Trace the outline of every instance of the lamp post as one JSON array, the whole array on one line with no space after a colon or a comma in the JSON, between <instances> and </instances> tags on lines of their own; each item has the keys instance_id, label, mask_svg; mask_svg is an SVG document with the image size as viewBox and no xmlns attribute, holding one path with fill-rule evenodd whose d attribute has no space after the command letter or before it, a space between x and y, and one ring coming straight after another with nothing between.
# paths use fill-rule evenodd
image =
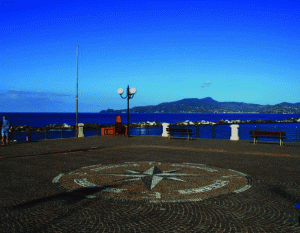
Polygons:
<instances>
[{"instance_id":1,"label":"lamp post","mask_svg":"<svg viewBox=\"0 0 300 233\"><path fill-rule=\"evenodd\" d=\"M129 89L129 84L127 88L127 93L125 97L122 96L123 92L123 89L121 88L120 87L117 91L119 95L120 93L120 97L123 99L127 99L127 137L130 137L129 119L129 100L133 98L134 94L136 94L136 88L133 88Z\"/></svg>"},{"instance_id":2,"label":"lamp post","mask_svg":"<svg viewBox=\"0 0 300 233\"><path fill-rule=\"evenodd\" d=\"M75 130L76 128L76 132L75 135L77 139L78 137L78 50L79 46L77 44L77 75L76 90L76 126Z\"/></svg>"}]
</instances>

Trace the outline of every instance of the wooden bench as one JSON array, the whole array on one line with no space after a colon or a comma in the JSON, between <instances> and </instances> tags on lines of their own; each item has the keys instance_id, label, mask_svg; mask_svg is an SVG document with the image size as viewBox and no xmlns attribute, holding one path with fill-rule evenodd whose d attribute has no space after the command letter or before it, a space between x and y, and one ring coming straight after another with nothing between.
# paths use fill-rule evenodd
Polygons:
<instances>
[{"instance_id":1,"label":"wooden bench","mask_svg":"<svg viewBox=\"0 0 300 233\"><path fill-rule=\"evenodd\" d=\"M255 130L251 130L250 133L251 137L254 138L254 144L258 142L257 139L260 138L270 138L279 139L280 141L280 145L283 145L283 139L286 139L286 135L285 132L273 131L265 131Z\"/></svg>"},{"instance_id":2,"label":"wooden bench","mask_svg":"<svg viewBox=\"0 0 300 233\"><path fill-rule=\"evenodd\" d=\"M193 132L192 134L192 129L176 128L168 128L166 129L169 135L169 139L173 137L174 133L175 134L179 135L178 134L183 136L186 135L187 135L187 140L189 140L191 135L195 134Z\"/></svg>"}]
</instances>

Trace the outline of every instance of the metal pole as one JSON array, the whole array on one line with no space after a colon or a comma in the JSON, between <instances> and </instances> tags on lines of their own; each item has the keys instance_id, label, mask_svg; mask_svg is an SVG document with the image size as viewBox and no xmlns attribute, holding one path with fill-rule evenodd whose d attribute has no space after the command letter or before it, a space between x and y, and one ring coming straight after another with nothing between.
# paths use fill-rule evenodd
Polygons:
<instances>
[{"instance_id":1,"label":"metal pole","mask_svg":"<svg viewBox=\"0 0 300 233\"><path fill-rule=\"evenodd\" d=\"M76 136L78 139L78 50L79 46L77 44L77 77L76 92Z\"/></svg>"},{"instance_id":2,"label":"metal pole","mask_svg":"<svg viewBox=\"0 0 300 233\"><path fill-rule=\"evenodd\" d=\"M129 86L128 84L127 91L127 137L130 137L130 133L129 122L129 101L130 97L129 90Z\"/></svg>"}]
</instances>

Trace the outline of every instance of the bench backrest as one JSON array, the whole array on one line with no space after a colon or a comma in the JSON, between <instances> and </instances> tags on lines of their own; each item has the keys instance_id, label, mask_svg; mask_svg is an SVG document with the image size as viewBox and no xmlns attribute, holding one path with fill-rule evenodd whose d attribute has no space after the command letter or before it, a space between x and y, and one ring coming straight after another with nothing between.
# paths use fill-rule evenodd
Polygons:
<instances>
[{"instance_id":1,"label":"bench backrest","mask_svg":"<svg viewBox=\"0 0 300 233\"><path fill-rule=\"evenodd\" d=\"M251 130L250 133L250 135L263 136L263 135L278 136L284 136L286 135L285 132L273 131L265 131L255 130Z\"/></svg>"},{"instance_id":2,"label":"bench backrest","mask_svg":"<svg viewBox=\"0 0 300 233\"><path fill-rule=\"evenodd\" d=\"M179 128L167 128L166 130L169 132L192 132L192 129L186 128L185 129Z\"/></svg>"}]
</instances>

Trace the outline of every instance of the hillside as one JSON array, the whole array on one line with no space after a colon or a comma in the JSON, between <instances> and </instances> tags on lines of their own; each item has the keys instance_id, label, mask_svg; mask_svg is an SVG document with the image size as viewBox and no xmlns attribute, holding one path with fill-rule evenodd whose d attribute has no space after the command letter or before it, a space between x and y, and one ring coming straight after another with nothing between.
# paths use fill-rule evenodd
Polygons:
<instances>
[{"instance_id":1,"label":"hillside","mask_svg":"<svg viewBox=\"0 0 300 233\"><path fill-rule=\"evenodd\" d=\"M209 97L201 99L194 98L184 99L178 101L162 103L157 105L145 106L134 107L130 109L130 113L289 113L291 114L300 113L300 103L295 103L295 104L284 102L279 104L273 105L267 105L251 104L240 102L219 102ZM126 109L118 110L109 109L100 111L100 113L109 113L116 112L114 113L126 112Z\"/></svg>"}]
</instances>

